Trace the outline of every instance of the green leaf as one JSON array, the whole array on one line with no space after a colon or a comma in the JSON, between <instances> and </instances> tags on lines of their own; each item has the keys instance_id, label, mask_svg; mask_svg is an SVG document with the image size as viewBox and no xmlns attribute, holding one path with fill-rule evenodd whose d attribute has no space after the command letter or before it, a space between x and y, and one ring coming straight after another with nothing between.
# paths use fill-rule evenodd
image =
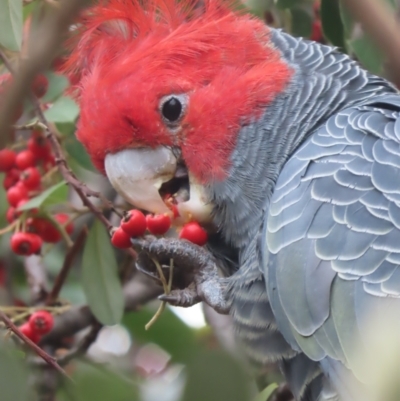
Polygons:
<instances>
[{"instance_id":1,"label":"green leaf","mask_svg":"<svg viewBox=\"0 0 400 401\"><path fill-rule=\"evenodd\" d=\"M66 400L83 401L138 401L139 397L138 390L135 384L129 378L108 369L103 368L99 365L95 366L91 366L88 364L78 363L73 376L74 384L64 388L62 398Z\"/></svg>"},{"instance_id":2,"label":"green leaf","mask_svg":"<svg viewBox=\"0 0 400 401\"><path fill-rule=\"evenodd\" d=\"M187 381L182 401L220 401L224 400L235 401L248 401L250 398L249 384L250 380L245 373L243 368L238 361L225 353L220 351L203 351L196 356L187 366Z\"/></svg>"},{"instance_id":3,"label":"green leaf","mask_svg":"<svg viewBox=\"0 0 400 401\"><path fill-rule=\"evenodd\" d=\"M36 398L32 393L32 389L28 389L27 382L28 384L28 372L24 363L21 357L21 354L16 352L17 351L9 342L6 344L0 341L0 388L1 393L0 397L1 401L28 401Z\"/></svg>"},{"instance_id":4,"label":"green leaf","mask_svg":"<svg viewBox=\"0 0 400 401\"><path fill-rule=\"evenodd\" d=\"M271 4L270 3L274 0L249 0L245 2L248 11L261 18L263 18L264 13L270 9L271 8ZM241 2L239 4L245 4Z\"/></svg>"},{"instance_id":5,"label":"green leaf","mask_svg":"<svg viewBox=\"0 0 400 401\"><path fill-rule=\"evenodd\" d=\"M47 91L42 100L43 103L53 102L60 97L69 86L69 81L65 76L51 72L47 72L46 76L49 82L49 86Z\"/></svg>"},{"instance_id":6,"label":"green leaf","mask_svg":"<svg viewBox=\"0 0 400 401\"><path fill-rule=\"evenodd\" d=\"M186 362L190 358L199 347L196 342L195 333L173 313L169 309L165 309L154 325L146 332L145 326L153 316L155 311L147 308L140 311L128 313L124 316L122 323L132 335L135 340L146 342L152 342L158 345L170 354L175 362Z\"/></svg>"},{"instance_id":7,"label":"green leaf","mask_svg":"<svg viewBox=\"0 0 400 401\"><path fill-rule=\"evenodd\" d=\"M299 0L277 0L276 3L277 8L282 9L291 8L299 4Z\"/></svg>"},{"instance_id":8,"label":"green leaf","mask_svg":"<svg viewBox=\"0 0 400 401\"><path fill-rule=\"evenodd\" d=\"M94 167L88 154L82 144L77 140L75 136L70 136L65 142L65 147L70 157L71 157L77 161L81 167L91 171L98 171Z\"/></svg>"},{"instance_id":9,"label":"green leaf","mask_svg":"<svg viewBox=\"0 0 400 401\"><path fill-rule=\"evenodd\" d=\"M325 36L333 45L345 50L344 31L344 26L342 21L339 3L339 0L322 0L321 5L321 18L323 30Z\"/></svg>"},{"instance_id":10,"label":"green leaf","mask_svg":"<svg viewBox=\"0 0 400 401\"><path fill-rule=\"evenodd\" d=\"M19 51L21 47L22 38L23 20L23 4L22 0L0 0L0 44L6 48L13 51Z\"/></svg>"},{"instance_id":11,"label":"green leaf","mask_svg":"<svg viewBox=\"0 0 400 401\"><path fill-rule=\"evenodd\" d=\"M62 203L66 201L68 196L68 187L65 181L61 181L61 182L49 188L43 192L39 195L33 198L23 205L24 206L19 207L19 210L27 210L35 208L45 208L52 205Z\"/></svg>"},{"instance_id":12,"label":"green leaf","mask_svg":"<svg viewBox=\"0 0 400 401\"><path fill-rule=\"evenodd\" d=\"M349 43L350 46L363 66L371 72L378 75L382 74L383 70L383 65L384 59L383 54L380 50L371 40L368 36L365 35L360 38L352 40Z\"/></svg>"},{"instance_id":13,"label":"green leaf","mask_svg":"<svg viewBox=\"0 0 400 401\"><path fill-rule=\"evenodd\" d=\"M45 115L48 121L56 123L67 123L75 121L79 114L79 108L75 102L71 98L67 97L62 97L55 101L53 105L50 109L46 110Z\"/></svg>"},{"instance_id":14,"label":"green leaf","mask_svg":"<svg viewBox=\"0 0 400 401\"><path fill-rule=\"evenodd\" d=\"M100 221L96 219L89 233L83 254L82 265L82 281L85 294L90 308L97 319L102 323L106 325L113 325L119 323L122 319L124 308L124 299L122 289L117 270L117 264L109 235Z\"/></svg>"},{"instance_id":15,"label":"green leaf","mask_svg":"<svg viewBox=\"0 0 400 401\"><path fill-rule=\"evenodd\" d=\"M253 401L268 401L271 396L276 389L278 388L278 384L274 383L273 383L268 386L262 391L257 395Z\"/></svg>"},{"instance_id":16,"label":"green leaf","mask_svg":"<svg viewBox=\"0 0 400 401\"><path fill-rule=\"evenodd\" d=\"M291 29L291 33L295 36L303 37L307 38L310 37L312 30L312 19L309 13L304 10L300 8L292 8L291 11L292 20Z\"/></svg>"},{"instance_id":17,"label":"green leaf","mask_svg":"<svg viewBox=\"0 0 400 401\"><path fill-rule=\"evenodd\" d=\"M56 126L59 132L63 134L63 135L67 137L69 136L73 136L75 132L76 128L76 126L74 122L70 122L68 123L57 123Z\"/></svg>"},{"instance_id":18,"label":"green leaf","mask_svg":"<svg viewBox=\"0 0 400 401\"><path fill-rule=\"evenodd\" d=\"M342 0L339 0L339 9L344 30L344 34L346 38L349 38L353 30L354 26L354 21L351 15L344 4Z\"/></svg>"},{"instance_id":19,"label":"green leaf","mask_svg":"<svg viewBox=\"0 0 400 401\"><path fill-rule=\"evenodd\" d=\"M385 60L383 54L379 48L368 35L357 29L357 35L354 34L355 28L355 23L351 15L345 6L343 0L340 0L340 12L344 27L345 37L348 47L349 52L355 55L363 66L371 72L378 75L382 74L384 70L384 62ZM395 10L393 0L383 0L394 13Z\"/></svg>"}]
</instances>

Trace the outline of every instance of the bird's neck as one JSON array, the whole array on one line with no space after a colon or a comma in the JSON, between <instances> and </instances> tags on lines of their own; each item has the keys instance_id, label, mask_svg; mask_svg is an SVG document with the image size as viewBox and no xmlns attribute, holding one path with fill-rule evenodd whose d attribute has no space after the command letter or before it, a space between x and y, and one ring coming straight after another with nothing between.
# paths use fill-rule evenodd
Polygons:
<instances>
[{"instance_id":1,"label":"bird's neck","mask_svg":"<svg viewBox=\"0 0 400 401\"><path fill-rule=\"evenodd\" d=\"M264 220L264 216L277 179L284 165L301 143L332 115L345 108L362 103L375 96L385 93L392 93L396 91L388 82L365 71L347 56L330 47L294 38L277 30L272 30L272 42L295 72L291 81L283 92L269 105L260 119L242 128L238 136L237 143L231 159L232 163L228 178L224 181L213 185L210 189L212 199L216 206L214 222L223 230L221 234L225 241L241 251L248 246L249 239L258 235Z\"/></svg>"}]
</instances>

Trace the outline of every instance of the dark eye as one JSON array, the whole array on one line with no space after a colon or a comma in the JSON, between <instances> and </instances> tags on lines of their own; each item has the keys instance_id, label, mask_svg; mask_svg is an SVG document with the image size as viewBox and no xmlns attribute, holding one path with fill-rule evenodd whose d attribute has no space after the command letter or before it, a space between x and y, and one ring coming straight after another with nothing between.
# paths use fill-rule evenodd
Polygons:
<instances>
[{"instance_id":1,"label":"dark eye","mask_svg":"<svg viewBox=\"0 0 400 401\"><path fill-rule=\"evenodd\" d=\"M172 97L163 103L161 111L164 118L170 122L175 122L180 118L183 108L181 101L177 98L176 97Z\"/></svg>"}]
</instances>

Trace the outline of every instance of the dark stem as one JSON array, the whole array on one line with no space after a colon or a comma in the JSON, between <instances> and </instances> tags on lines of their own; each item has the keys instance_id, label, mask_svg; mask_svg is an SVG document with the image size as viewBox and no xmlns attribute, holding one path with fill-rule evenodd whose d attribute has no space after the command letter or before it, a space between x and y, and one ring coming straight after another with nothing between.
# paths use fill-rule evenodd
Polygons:
<instances>
[{"instance_id":1,"label":"dark stem","mask_svg":"<svg viewBox=\"0 0 400 401\"><path fill-rule=\"evenodd\" d=\"M88 232L87 228L83 227L75 241L73 245L69 250L66 256L62 267L60 271L55 280L53 287L46 300L46 305L52 305L57 299L72 266L74 260L85 240Z\"/></svg>"},{"instance_id":2,"label":"dark stem","mask_svg":"<svg viewBox=\"0 0 400 401\"><path fill-rule=\"evenodd\" d=\"M97 338L98 334L104 325L97 322L92 325L92 326L89 332L80 342L76 347L72 349L67 353L58 359L58 363L63 366L69 363L73 359L80 356L84 355L91 345Z\"/></svg>"}]
</instances>

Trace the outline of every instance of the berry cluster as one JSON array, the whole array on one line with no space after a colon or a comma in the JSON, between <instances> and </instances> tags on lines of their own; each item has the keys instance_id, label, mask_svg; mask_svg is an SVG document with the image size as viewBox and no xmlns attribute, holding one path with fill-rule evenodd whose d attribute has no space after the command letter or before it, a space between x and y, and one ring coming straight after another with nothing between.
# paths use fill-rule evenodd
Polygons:
<instances>
[{"instance_id":1,"label":"berry cluster","mask_svg":"<svg viewBox=\"0 0 400 401\"><path fill-rule=\"evenodd\" d=\"M113 231L111 241L114 246L118 248L125 249L131 246L130 238L143 236L147 230L154 235L165 235L171 227L172 223L171 217L167 214L149 214L145 216L140 210L130 210L121 221L120 227L117 228ZM195 221L184 224L180 231L179 236L180 239L184 239L201 246L205 245L208 239L207 232ZM177 217L175 213L173 217Z\"/></svg>"},{"instance_id":2,"label":"berry cluster","mask_svg":"<svg viewBox=\"0 0 400 401\"><path fill-rule=\"evenodd\" d=\"M36 344L39 342L42 336L48 334L52 329L54 325L54 319L51 313L43 310L35 312L30 316L29 320L20 326L19 329L23 334Z\"/></svg>"},{"instance_id":3,"label":"berry cluster","mask_svg":"<svg viewBox=\"0 0 400 401\"><path fill-rule=\"evenodd\" d=\"M15 150L6 148L0 151L0 172L5 173L3 182L9 207L6 213L6 220L17 227L17 231L11 236L10 245L14 253L26 256L40 252L43 242L56 243L60 241L62 237L56 225L66 225L65 229L68 234L72 234L73 228L72 224L68 224L69 216L61 212L52 216L39 215L38 210L32 209L24 212L20 209L31 198L38 195L45 189L42 180L43 175L50 171L55 165L55 159L49 144L41 130L33 130L23 149ZM35 95L41 97L46 93L48 86L48 79L40 74L34 81L32 88ZM0 78L0 96L12 79L11 74L2 74ZM14 224L17 220L23 224ZM18 229L22 226L23 230Z\"/></svg>"}]
</instances>

